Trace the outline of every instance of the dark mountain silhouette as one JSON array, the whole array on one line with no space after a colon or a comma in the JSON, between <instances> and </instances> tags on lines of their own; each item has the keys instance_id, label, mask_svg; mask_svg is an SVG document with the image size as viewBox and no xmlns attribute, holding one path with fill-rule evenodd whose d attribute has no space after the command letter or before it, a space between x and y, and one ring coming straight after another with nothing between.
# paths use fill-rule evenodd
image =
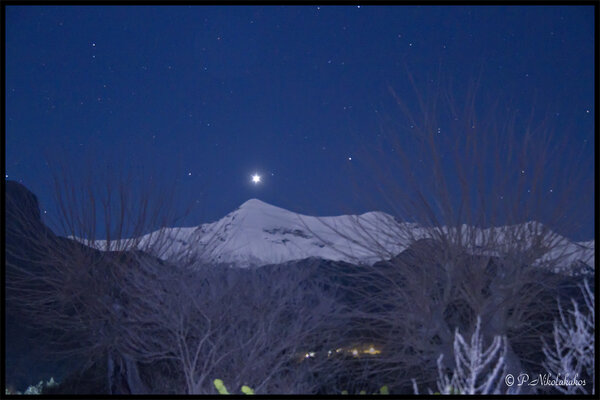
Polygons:
<instances>
[{"instance_id":1,"label":"dark mountain silhouette","mask_svg":"<svg viewBox=\"0 0 600 400\"><path fill-rule=\"evenodd\" d=\"M27 386L36 384L41 380L48 381L52 376L56 380L61 379L68 368L68 362L45 357L44 343L40 341L39 331L33 328L21 311L21 306L18 292L14 296L8 295L6 301L5 313L6 335L5 339L6 357L5 371L7 384L10 384L19 390L24 390ZM44 237L54 235L49 228L45 226L41 220L37 197L21 184L13 181L5 181L6 190L5 203L6 218L5 233L5 261L7 265L17 265L32 273L40 273L37 262L45 257L36 244ZM15 279L11 268L5 268L6 286L10 286L11 279ZM36 262L30 262L33 257Z\"/></svg>"},{"instance_id":2,"label":"dark mountain silhouette","mask_svg":"<svg viewBox=\"0 0 600 400\"><path fill-rule=\"evenodd\" d=\"M129 359L124 360L120 354L102 357L98 360L86 360L75 355L67 358L57 356L70 348L50 349L45 340L53 334L52 329L36 326L18 288L34 289L42 292L51 290L41 279L29 284L22 281L27 274L37 275L50 274L56 266L64 266L71 255L90 261L99 271L102 267L102 261L117 257L125 258L123 254L116 253L104 253L86 246L73 240L55 235L42 221L37 197L24 186L14 181L6 181L5 207L6 213L5 246L6 311L5 315L6 331L6 366L5 371L7 385L22 391L30 385L53 378L60 383L60 393L127 393L131 391L127 383L128 368L134 367ZM112 377L107 380L107 358L115 364ZM106 262L104 267L109 268L116 263ZM143 255L159 263L163 262L150 256ZM79 369L87 361L85 370ZM77 335L71 338L77 342ZM55 258L60 253L60 260Z\"/></svg>"}]
</instances>

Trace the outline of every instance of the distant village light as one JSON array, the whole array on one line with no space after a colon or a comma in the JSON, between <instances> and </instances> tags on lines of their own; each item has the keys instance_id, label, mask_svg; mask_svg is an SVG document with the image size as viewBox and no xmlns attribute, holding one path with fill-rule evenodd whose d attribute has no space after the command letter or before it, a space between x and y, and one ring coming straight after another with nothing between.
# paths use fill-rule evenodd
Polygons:
<instances>
[{"instance_id":1,"label":"distant village light","mask_svg":"<svg viewBox=\"0 0 600 400\"><path fill-rule=\"evenodd\" d=\"M381 351L374 348L374 346L371 346L371 347L364 351L364 353L372 354L372 355L376 354L380 354L381 352Z\"/></svg>"},{"instance_id":2,"label":"distant village light","mask_svg":"<svg viewBox=\"0 0 600 400\"><path fill-rule=\"evenodd\" d=\"M381 354L381 350L376 349L374 345L370 345L369 347L353 348L339 348L335 349L335 353L347 352L351 354L355 357L359 357L361 353L366 354L374 355ZM312 358L316 358L316 352L307 352L303 354L302 359ZM334 350L327 350L327 357L329 358L334 354Z\"/></svg>"}]
</instances>

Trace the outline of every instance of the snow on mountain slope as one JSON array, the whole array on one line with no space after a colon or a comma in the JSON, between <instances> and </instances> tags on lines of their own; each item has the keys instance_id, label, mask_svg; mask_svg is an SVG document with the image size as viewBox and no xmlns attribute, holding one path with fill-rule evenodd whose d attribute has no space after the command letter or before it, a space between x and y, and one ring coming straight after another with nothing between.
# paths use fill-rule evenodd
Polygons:
<instances>
[{"instance_id":1,"label":"snow on mountain slope","mask_svg":"<svg viewBox=\"0 0 600 400\"><path fill-rule=\"evenodd\" d=\"M256 199L249 199L237 209L216 222L204 224L197 227L165 228L159 233L151 233L140 238L138 248L147 250L163 259L175 258L185 254L202 262L248 267L282 263L312 257L358 264L372 264L383 259L391 258L404 250L416 239L427 237L428 230L413 223L401 223L390 215L382 212L370 212L360 215L346 215L331 217L318 217L302 215L268 204ZM482 229L471 229L464 224L459 231L463 237L474 233L473 253L493 255L502 248L502 244L521 243L527 248L545 227L536 221L519 225ZM556 234L546 235L546 246L552 249L538 259L538 263L562 257L570 264L581 261L594 266L594 241L576 243ZM95 247L104 249L106 244L98 240ZM441 231L447 233L457 231L443 227Z\"/></svg>"},{"instance_id":2,"label":"snow on mountain slope","mask_svg":"<svg viewBox=\"0 0 600 400\"><path fill-rule=\"evenodd\" d=\"M197 228L173 228L165 234L170 238L179 240L179 244L164 254L163 259L185 250L195 251L200 259L209 262L229 264L240 266L254 266L279 263L311 257L372 264L381 258L373 248L364 244L377 241L385 244L386 250L396 254L404 249L405 245L386 236L380 228L385 224L396 224L392 217L384 213L372 212L358 216L350 215L335 217L317 217L301 215L268 204L256 199L251 199L242 204L238 209L216 222L202 225ZM360 224L366 232L356 233L356 224ZM196 249L185 249L183 242L193 245Z\"/></svg>"}]
</instances>

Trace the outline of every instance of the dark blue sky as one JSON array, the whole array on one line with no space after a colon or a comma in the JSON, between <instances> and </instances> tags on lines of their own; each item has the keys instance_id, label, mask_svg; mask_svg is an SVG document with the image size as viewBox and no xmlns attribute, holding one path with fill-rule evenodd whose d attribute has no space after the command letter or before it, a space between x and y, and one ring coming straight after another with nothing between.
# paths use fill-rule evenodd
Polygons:
<instances>
[{"instance_id":1,"label":"dark blue sky","mask_svg":"<svg viewBox=\"0 0 600 400\"><path fill-rule=\"evenodd\" d=\"M426 80L440 70L459 89L481 72L481 90L490 99L509 99L513 108L529 111L533 106L548 115L566 154L586 149L576 157L557 159L558 164L582 165L584 178L593 180L594 134L594 8L590 6L449 6L388 6L216 7L194 6L91 6L69 7L7 6L6 11L6 175L21 182L37 194L45 208L52 210L51 173L44 157L63 158L77 174L88 162L93 166L111 164L140 169L177 184L181 201L195 204L186 224L193 225L218 219L252 196L285 208L322 215L390 208L383 202L368 205L355 199L357 186L373 192L375 183L359 157L375 140L383 109L393 111L389 87L413 100L405 66L419 79ZM580 204L574 199L571 207L591 211L586 218L594 218L591 203ZM249 176L256 171L264 177L261 185L251 185ZM591 221L582 238L592 237Z\"/></svg>"}]
</instances>

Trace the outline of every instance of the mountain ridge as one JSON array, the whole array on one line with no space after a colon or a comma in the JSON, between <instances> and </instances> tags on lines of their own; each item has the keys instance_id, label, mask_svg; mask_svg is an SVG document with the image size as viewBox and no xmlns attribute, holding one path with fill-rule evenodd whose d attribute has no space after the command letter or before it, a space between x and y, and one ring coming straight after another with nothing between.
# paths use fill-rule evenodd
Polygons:
<instances>
[{"instance_id":1,"label":"mountain ridge","mask_svg":"<svg viewBox=\"0 0 600 400\"><path fill-rule=\"evenodd\" d=\"M318 217L300 214L270 204L256 198L251 198L219 220L193 227L164 228L161 232L163 242L168 244L162 254L155 251L154 255L164 259L175 258L183 253L192 256L200 263L218 264L241 267L255 267L296 261L312 257L327 260L369 265L393 257L408 248L414 240L428 237L430 230L415 223L401 222L391 215L378 211L372 211L357 215L346 215ZM594 261L594 240L583 242L574 242L550 231L542 223L530 221L521 224L490 228L469 229L468 225L462 225L459 229L443 227L439 230L449 235L459 232L462 236L475 233L473 252L493 254L495 250L486 250L485 245L492 234L499 242L522 241L525 245L544 229L551 233L543 238L549 242L542 245L552 248L537 259L537 263L547 261L552 257L564 257L570 265L581 261L593 267ZM147 248L156 232L140 237L140 247ZM106 243L97 241L99 248Z\"/></svg>"}]
</instances>

